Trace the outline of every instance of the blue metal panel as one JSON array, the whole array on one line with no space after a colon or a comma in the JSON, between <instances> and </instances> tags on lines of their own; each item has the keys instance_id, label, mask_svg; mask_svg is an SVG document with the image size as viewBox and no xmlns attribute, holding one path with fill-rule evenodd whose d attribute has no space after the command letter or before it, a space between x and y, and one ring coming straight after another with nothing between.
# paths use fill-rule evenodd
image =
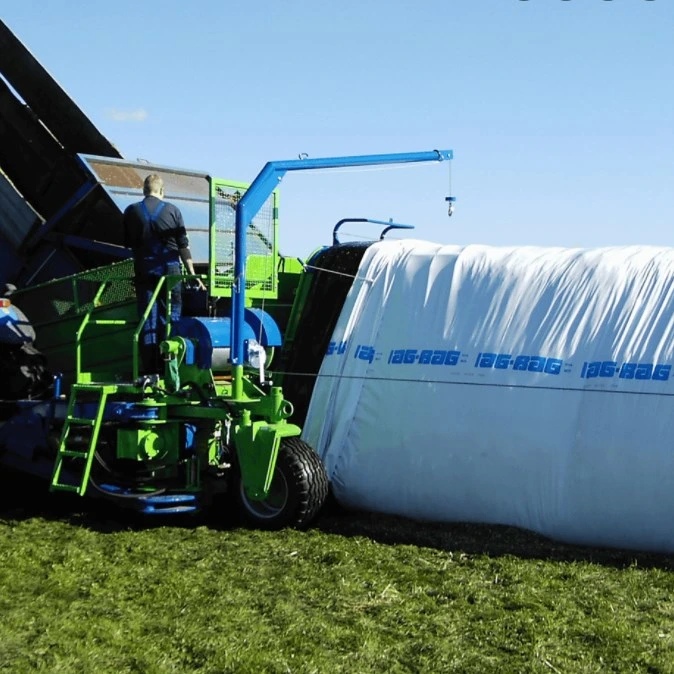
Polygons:
<instances>
[{"instance_id":1,"label":"blue metal panel","mask_svg":"<svg viewBox=\"0 0 674 674\"><path fill-rule=\"evenodd\" d=\"M24 409L0 426L0 449L31 459L34 450L46 448L48 444L48 425L43 417L30 409Z\"/></svg>"},{"instance_id":2,"label":"blue metal panel","mask_svg":"<svg viewBox=\"0 0 674 674\"><path fill-rule=\"evenodd\" d=\"M20 288L37 284L78 273L83 270L68 251L59 249L53 244L46 242L42 242L38 249L31 254L29 263L21 272L16 283Z\"/></svg>"},{"instance_id":3,"label":"blue metal panel","mask_svg":"<svg viewBox=\"0 0 674 674\"><path fill-rule=\"evenodd\" d=\"M116 401L106 404L103 419L105 421L110 421L123 422L133 420L153 420L159 418L159 411L157 407L151 407L130 402L121 401ZM95 418L98 408L98 403L92 402L77 404L73 414L80 418Z\"/></svg>"},{"instance_id":4,"label":"blue metal panel","mask_svg":"<svg viewBox=\"0 0 674 674\"><path fill-rule=\"evenodd\" d=\"M212 367L212 354L214 349L226 349L230 347L231 341L231 319L227 317L217 318L193 317L184 317L172 326L172 333L187 340L196 342L196 356L191 356L200 368L205 369ZM280 330L271 316L262 310L256 309L247 309L245 313L246 322L243 331L243 338L247 341L256 341L265 347L280 346L282 342Z\"/></svg>"},{"instance_id":5,"label":"blue metal panel","mask_svg":"<svg viewBox=\"0 0 674 674\"><path fill-rule=\"evenodd\" d=\"M184 361L186 365L191 365L195 364L196 360L195 346L191 340L187 339L185 341L185 352Z\"/></svg>"},{"instance_id":6,"label":"blue metal panel","mask_svg":"<svg viewBox=\"0 0 674 674\"><path fill-rule=\"evenodd\" d=\"M72 248L78 248L95 252L103 253L113 258L125 259L131 257L131 251L123 246L118 246L73 235L64 235L60 237L56 237L56 240L60 239L62 243Z\"/></svg>"},{"instance_id":7,"label":"blue metal panel","mask_svg":"<svg viewBox=\"0 0 674 674\"><path fill-rule=\"evenodd\" d=\"M187 340L194 340L197 346L196 351L196 363L200 369L207 369L211 368L212 362L212 342L211 335L208 329L201 319L189 317L182 317L177 323L173 323L171 327L171 333L175 336L182 337ZM229 330L229 320L227 327Z\"/></svg>"},{"instance_id":8,"label":"blue metal panel","mask_svg":"<svg viewBox=\"0 0 674 674\"><path fill-rule=\"evenodd\" d=\"M196 342L196 363L200 369L212 369L212 357L214 348L228 348L230 343L231 325L231 318L206 318L184 317L176 324L172 325L172 334ZM249 338L255 337L249 327Z\"/></svg>"},{"instance_id":9,"label":"blue metal panel","mask_svg":"<svg viewBox=\"0 0 674 674\"><path fill-rule=\"evenodd\" d=\"M36 245L42 238L54 229L56 225L78 205L94 188L96 184L92 182L87 182L80 186L76 191L57 212L42 225L39 230L32 235L26 245L28 247Z\"/></svg>"},{"instance_id":10,"label":"blue metal panel","mask_svg":"<svg viewBox=\"0 0 674 674\"><path fill-rule=\"evenodd\" d=\"M245 310L245 322L252 330L256 340L264 347L276 347L282 345L282 339L280 330L272 317L267 313L260 309L253 308Z\"/></svg>"},{"instance_id":11,"label":"blue metal panel","mask_svg":"<svg viewBox=\"0 0 674 674\"><path fill-rule=\"evenodd\" d=\"M9 244L5 242L5 237L0 235L0 283L14 283L19 274L22 267L22 261L18 254L14 252Z\"/></svg>"},{"instance_id":12,"label":"blue metal panel","mask_svg":"<svg viewBox=\"0 0 674 674\"><path fill-rule=\"evenodd\" d=\"M34 224L41 221L40 217L23 198L0 171L0 233L7 241L11 249L18 250L25 240ZM4 248L4 241L2 247Z\"/></svg>"}]
</instances>

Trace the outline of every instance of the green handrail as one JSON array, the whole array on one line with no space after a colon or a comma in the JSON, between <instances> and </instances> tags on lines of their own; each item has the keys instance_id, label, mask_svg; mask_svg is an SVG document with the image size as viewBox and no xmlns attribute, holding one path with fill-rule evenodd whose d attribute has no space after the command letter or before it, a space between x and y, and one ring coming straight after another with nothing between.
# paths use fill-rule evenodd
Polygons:
<instances>
[{"instance_id":1,"label":"green handrail","mask_svg":"<svg viewBox=\"0 0 674 674\"><path fill-rule=\"evenodd\" d=\"M177 283L193 278L206 278L202 275L169 275L160 277L148 304L133 334L132 345L132 381L137 381L140 375L140 358L138 345L141 332L149 317L157 301L162 288L166 285L166 313L167 335L169 337L171 324L170 320L171 310L170 291ZM83 320L76 334L76 380L79 384L81 380L81 360L82 336L87 325L127 325L132 322L121 319L101 319L91 320L92 313L98 306L101 298L108 284L116 280L129 280L111 277L102 281Z\"/></svg>"},{"instance_id":2,"label":"green handrail","mask_svg":"<svg viewBox=\"0 0 674 674\"><path fill-rule=\"evenodd\" d=\"M157 300L159 293L167 278L166 276L161 276L147 306L134 333L132 342L133 348L133 358L132 381L136 381L139 377L140 373L139 368L139 354L138 343L140 334ZM170 313L170 308L167 300L167 322L168 324Z\"/></svg>"},{"instance_id":3,"label":"green handrail","mask_svg":"<svg viewBox=\"0 0 674 674\"><path fill-rule=\"evenodd\" d=\"M90 323L91 316L99 301L106 287L111 279L109 279L102 282L94 297L90 308L85 315L76 334L76 380L79 384L81 376L81 338L86 326Z\"/></svg>"}]
</instances>

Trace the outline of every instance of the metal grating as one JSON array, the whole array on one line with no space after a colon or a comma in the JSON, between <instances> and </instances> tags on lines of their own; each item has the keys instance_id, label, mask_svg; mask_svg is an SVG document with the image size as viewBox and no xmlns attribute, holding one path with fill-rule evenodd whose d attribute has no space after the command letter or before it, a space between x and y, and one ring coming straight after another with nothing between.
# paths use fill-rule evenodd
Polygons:
<instances>
[{"instance_id":1,"label":"metal grating","mask_svg":"<svg viewBox=\"0 0 674 674\"><path fill-rule=\"evenodd\" d=\"M209 203L210 193L209 179L206 173L174 168L139 162L133 162L102 157L80 155L80 160L85 168L101 186L120 214L131 204L140 201L143 197L142 188L145 177L153 172L164 180L165 199L180 208L189 238L192 257L196 264L206 264L208 260ZM121 239L112 241L108 231L100 232L99 219L92 220L92 227L83 233L93 239L121 243ZM121 236L121 229L118 222L115 226L119 231Z\"/></svg>"},{"instance_id":2,"label":"metal grating","mask_svg":"<svg viewBox=\"0 0 674 674\"><path fill-rule=\"evenodd\" d=\"M257 213L248 227L246 237L246 290L249 297L266 298L276 297L277 293L276 199L276 194L272 194ZM214 276L211 291L220 296L229 296L234 279L236 205L245 191L246 187L236 183L227 183L223 181L214 181L212 211L213 217L211 251Z\"/></svg>"},{"instance_id":3,"label":"metal grating","mask_svg":"<svg viewBox=\"0 0 674 674\"><path fill-rule=\"evenodd\" d=\"M97 306L102 308L135 299L134 272L133 261L129 259L122 262L88 271L18 291L11 298L28 316L35 327L75 316L81 316L92 307L92 301L102 282L107 279L114 279L108 284Z\"/></svg>"}]
</instances>

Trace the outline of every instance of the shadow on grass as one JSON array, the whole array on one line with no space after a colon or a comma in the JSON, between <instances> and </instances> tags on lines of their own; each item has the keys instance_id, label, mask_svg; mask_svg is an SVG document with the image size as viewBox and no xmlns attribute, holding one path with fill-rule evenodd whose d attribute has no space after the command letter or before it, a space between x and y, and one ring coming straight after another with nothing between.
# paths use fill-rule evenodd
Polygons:
<instances>
[{"instance_id":1,"label":"shadow on grass","mask_svg":"<svg viewBox=\"0 0 674 674\"><path fill-rule=\"evenodd\" d=\"M364 537L384 545L410 545L472 555L502 556L509 555L525 559L589 562L617 568L636 567L674 570L674 556L636 551L596 548L566 544L514 527L499 525L421 522L391 515L343 510L332 499L312 528L325 533L347 537ZM44 519L62 521L103 533L154 528L167 526L186 528L202 525L225 531L235 528L239 523L216 506L210 514L159 516L145 516L102 499L84 498L69 494L51 494L45 481L3 469L0 479L0 519L20 521L39 517Z\"/></svg>"},{"instance_id":2,"label":"shadow on grass","mask_svg":"<svg viewBox=\"0 0 674 674\"><path fill-rule=\"evenodd\" d=\"M486 555L492 557L510 555L525 559L536 559L558 561L580 561L618 568L637 567L674 570L674 555L659 554L638 551L588 547L555 541L538 534L511 526L463 523L442 523L410 520L402 517L374 513L345 511L333 505L316 524L316 528L324 532L349 537L361 536L386 545L410 545L472 555Z\"/></svg>"},{"instance_id":3,"label":"shadow on grass","mask_svg":"<svg viewBox=\"0 0 674 674\"><path fill-rule=\"evenodd\" d=\"M3 467L0 476L0 520L8 520L21 521L36 518L64 522L102 533L112 533L128 530L140 530L167 526L178 527L192 527L209 523L207 515L200 513L193 515L167 515L161 516L145 515L119 505L105 498L83 497L67 493L50 493L48 484L45 480L9 470ZM219 528L233 527L235 523L220 522Z\"/></svg>"}]
</instances>

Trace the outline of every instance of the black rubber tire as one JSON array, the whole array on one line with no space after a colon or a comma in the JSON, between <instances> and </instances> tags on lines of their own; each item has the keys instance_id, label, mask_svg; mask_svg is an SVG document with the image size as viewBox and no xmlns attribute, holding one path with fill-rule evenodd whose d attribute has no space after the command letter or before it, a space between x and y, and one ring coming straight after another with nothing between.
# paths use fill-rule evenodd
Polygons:
<instances>
[{"instance_id":1,"label":"black rubber tire","mask_svg":"<svg viewBox=\"0 0 674 674\"><path fill-rule=\"evenodd\" d=\"M269 496L263 501L252 501L246 496L239 473L233 491L238 511L246 524L260 529L275 530L287 527L304 528L313 521L325 503L328 493L328 478L321 460L309 445L297 437L282 439Z\"/></svg>"}]
</instances>

